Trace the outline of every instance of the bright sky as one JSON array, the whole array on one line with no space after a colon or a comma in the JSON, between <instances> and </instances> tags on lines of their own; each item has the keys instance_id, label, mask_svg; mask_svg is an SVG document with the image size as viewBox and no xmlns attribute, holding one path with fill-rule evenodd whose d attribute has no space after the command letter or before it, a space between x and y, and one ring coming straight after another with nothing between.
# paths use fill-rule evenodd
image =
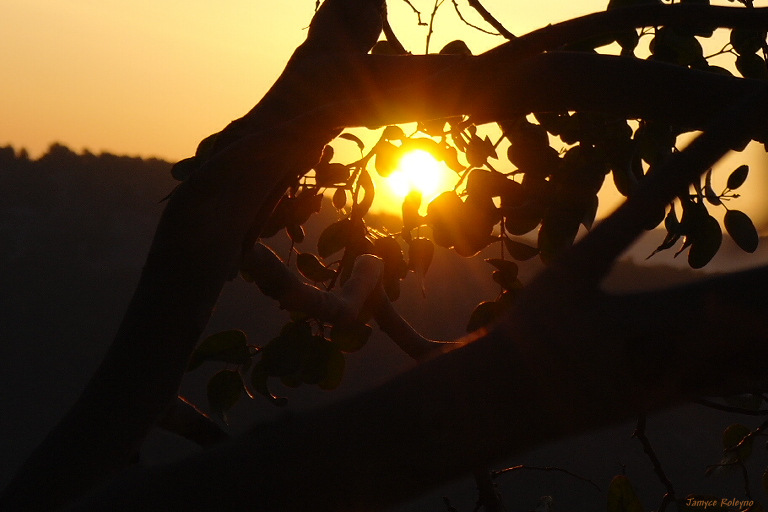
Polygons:
<instances>
[{"instance_id":1,"label":"bright sky","mask_svg":"<svg viewBox=\"0 0 768 512\"><path fill-rule=\"evenodd\" d=\"M175 160L191 155L201 139L248 111L272 85L294 48L303 40L316 0L162 0L66 0L4 0L0 28L0 69L4 70L0 84L0 144L26 148L36 157L53 142L62 142L77 151L84 149ZM544 25L606 8L607 0L486 0L482 3L512 32L519 35ZM452 39L463 38L475 54L504 41L498 37L484 36L457 21L451 0L446 0L437 15L431 50L436 51ZM389 0L394 29L407 47L416 53L424 51L425 27L416 27L416 17L404 0ZM465 0L457 0L465 17L475 24L486 26ZM435 0L411 0L427 21Z\"/></svg>"}]
</instances>

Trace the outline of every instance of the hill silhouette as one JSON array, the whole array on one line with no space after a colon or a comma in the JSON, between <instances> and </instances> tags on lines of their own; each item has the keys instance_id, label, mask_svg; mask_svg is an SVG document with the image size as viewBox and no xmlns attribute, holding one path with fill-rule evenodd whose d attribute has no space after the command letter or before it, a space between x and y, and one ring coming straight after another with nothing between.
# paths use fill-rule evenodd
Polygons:
<instances>
[{"instance_id":1,"label":"hill silhouette","mask_svg":"<svg viewBox=\"0 0 768 512\"><path fill-rule=\"evenodd\" d=\"M0 338L0 404L5 412L0 427L0 449L5 463L0 466L0 487L4 486L19 465L76 398L110 342L135 285L163 205L159 202L174 186L168 162L107 154L78 153L54 143L45 155L36 160L10 147L0 148ZM462 336L470 311L479 301L493 299L499 291L483 258L465 259L448 250L438 250L426 278L427 299L422 298L420 285L412 275L403 282L403 293L396 306L423 334L440 340ZM701 490L704 464L718 461L718 432L731 421L720 414L694 406L677 410L649 423L650 432L672 475L695 491L738 493L730 476ZM602 486L626 464L640 494L661 495L661 490L637 441L629 439L633 427L624 425L532 451L523 463L566 467L595 479ZM347 375L339 390L332 393L311 389L284 390L289 398L289 409L297 410L335 400L375 385L415 364L379 333L364 349L349 358ZM255 344L263 344L275 335L288 317L273 302L239 279L226 286L208 332L232 328L244 329ZM602 506L602 495L565 477L526 473L510 477L509 502L532 509L539 495L555 493L575 506L581 503ZM705 274L684 268L642 265L626 259L618 264L605 284L612 291L660 288L700 278ZM142 457L151 464L196 448L161 432L153 435ZM232 412L236 431L281 412L268 404L242 401ZM190 374L181 391L205 408L205 382L215 369L207 365ZM321 228L336 219L334 209L327 205L309 221L307 238L298 248L312 251ZM464 491L444 490L458 506L462 500L471 504L472 483L464 483ZM280 255L288 255L288 240L281 233L268 241ZM542 268L536 259L521 265L521 278L525 281ZM691 451L691 444L704 447L692 460L677 455ZM432 496L421 505L434 509L442 505ZM641 250L638 260L649 253Z\"/></svg>"}]
</instances>

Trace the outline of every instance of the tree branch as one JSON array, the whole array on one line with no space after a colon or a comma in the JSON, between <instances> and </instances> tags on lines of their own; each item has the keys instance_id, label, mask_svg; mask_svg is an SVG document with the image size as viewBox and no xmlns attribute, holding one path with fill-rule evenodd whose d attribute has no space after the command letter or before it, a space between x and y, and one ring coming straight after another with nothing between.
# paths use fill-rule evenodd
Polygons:
<instances>
[{"instance_id":1,"label":"tree branch","mask_svg":"<svg viewBox=\"0 0 768 512\"><path fill-rule=\"evenodd\" d=\"M284 265L280 259L268 247L256 243L244 256L244 266L264 294L278 301L282 308L294 311L301 311L311 316L330 323L346 322L358 319L361 310L365 304L372 306L374 318L380 328L407 354L417 360L422 360L461 346L459 342L440 342L427 339L414 330L396 311L387 296L380 281L382 268L380 259L371 255L363 255L356 260L350 279L342 286L339 294L324 291L302 281Z\"/></svg>"},{"instance_id":2,"label":"tree branch","mask_svg":"<svg viewBox=\"0 0 768 512\"><path fill-rule=\"evenodd\" d=\"M260 427L239 440L177 464L117 480L100 494L83 502L78 510L91 510L118 502L128 509L141 505L149 510L163 510L170 506L223 507L233 510L346 510L385 507L465 471L520 452L546 441L669 406L697 393L745 391L766 387L768 372L762 363L768 355L768 271L767 267L674 290L626 296L597 296L577 304L559 299L556 318L551 307L534 316L515 315L508 328L496 330L475 342L423 364L381 388L323 410ZM333 459L334 472L323 471ZM549 319L549 328L543 326L542 317Z\"/></svg>"}]
</instances>

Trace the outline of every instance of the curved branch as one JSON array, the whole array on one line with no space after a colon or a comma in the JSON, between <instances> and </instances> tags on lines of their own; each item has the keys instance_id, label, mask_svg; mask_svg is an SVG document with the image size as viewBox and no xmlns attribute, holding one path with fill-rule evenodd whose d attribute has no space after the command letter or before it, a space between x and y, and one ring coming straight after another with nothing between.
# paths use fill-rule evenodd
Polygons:
<instances>
[{"instance_id":1,"label":"curved branch","mask_svg":"<svg viewBox=\"0 0 768 512\"><path fill-rule=\"evenodd\" d=\"M347 322L358 318L364 304L372 305L374 318L381 329L407 354L417 360L423 360L458 347L461 343L435 341L425 338L416 331L395 311L380 282L382 268L380 259L371 255L364 255L357 258L350 279L343 285L339 294L323 291L302 281L284 265L277 255L264 245L256 244L244 256L244 266L264 294L278 301L282 308L304 312L328 323Z\"/></svg>"}]
</instances>

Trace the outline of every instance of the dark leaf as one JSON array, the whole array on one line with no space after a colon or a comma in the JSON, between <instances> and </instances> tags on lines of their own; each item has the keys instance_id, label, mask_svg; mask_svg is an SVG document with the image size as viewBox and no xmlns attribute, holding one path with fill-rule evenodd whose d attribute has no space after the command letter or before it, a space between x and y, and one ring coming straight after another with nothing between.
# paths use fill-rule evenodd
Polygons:
<instances>
[{"instance_id":1,"label":"dark leaf","mask_svg":"<svg viewBox=\"0 0 768 512\"><path fill-rule=\"evenodd\" d=\"M370 175L367 170L363 169L360 173L358 183L364 194L362 201L358 198L357 204L354 205L351 213L354 218L361 219L367 214L373 202L375 195L375 188Z\"/></svg>"},{"instance_id":2,"label":"dark leaf","mask_svg":"<svg viewBox=\"0 0 768 512\"><path fill-rule=\"evenodd\" d=\"M247 345L247 336L243 331L237 330L226 330L212 335L203 340L194 351L191 356L187 371L193 370L199 367L204 361L218 361L235 364L244 364L250 360L251 356L251 352Z\"/></svg>"},{"instance_id":3,"label":"dark leaf","mask_svg":"<svg viewBox=\"0 0 768 512\"><path fill-rule=\"evenodd\" d=\"M407 138L404 132L401 127L394 125L388 126L383 130L382 138L386 140L402 140Z\"/></svg>"},{"instance_id":4,"label":"dark leaf","mask_svg":"<svg viewBox=\"0 0 768 512\"><path fill-rule=\"evenodd\" d=\"M745 28L735 28L731 30L730 37L730 42L736 52L742 55L745 54L755 54L761 49L766 39L766 33L755 29Z\"/></svg>"},{"instance_id":5,"label":"dark leaf","mask_svg":"<svg viewBox=\"0 0 768 512\"><path fill-rule=\"evenodd\" d=\"M347 200L346 189L340 187L335 190L332 200L332 203L335 208L339 210L343 209L345 207Z\"/></svg>"},{"instance_id":6,"label":"dark leaf","mask_svg":"<svg viewBox=\"0 0 768 512\"><path fill-rule=\"evenodd\" d=\"M744 183L747 178L749 171L749 165L743 164L734 170L729 176L727 183L727 188L731 190L736 190Z\"/></svg>"},{"instance_id":7,"label":"dark leaf","mask_svg":"<svg viewBox=\"0 0 768 512\"><path fill-rule=\"evenodd\" d=\"M445 45L440 51L439 54L444 55L455 54L466 55L470 56L473 54L464 41L460 40L455 40Z\"/></svg>"},{"instance_id":8,"label":"dark leaf","mask_svg":"<svg viewBox=\"0 0 768 512\"><path fill-rule=\"evenodd\" d=\"M409 247L408 264L409 268L421 276L424 276L427 272L431 264L434 253L434 246L433 242L425 238L415 238L410 243Z\"/></svg>"},{"instance_id":9,"label":"dark leaf","mask_svg":"<svg viewBox=\"0 0 768 512\"><path fill-rule=\"evenodd\" d=\"M425 220L419 213L419 209L422 201L422 194L416 190L412 190L405 196L402 205L403 232L410 232L411 230L424 224Z\"/></svg>"},{"instance_id":10,"label":"dark leaf","mask_svg":"<svg viewBox=\"0 0 768 512\"><path fill-rule=\"evenodd\" d=\"M744 213L738 210L728 210L724 217L724 223L726 230L740 248L746 252L752 253L756 250L759 242L759 237L756 229L750 218Z\"/></svg>"},{"instance_id":11,"label":"dark leaf","mask_svg":"<svg viewBox=\"0 0 768 512\"><path fill-rule=\"evenodd\" d=\"M349 240L352 222L348 219L343 219L328 226L320 235L318 242L318 253L321 257L325 258L337 252L345 247Z\"/></svg>"},{"instance_id":12,"label":"dark leaf","mask_svg":"<svg viewBox=\"0 0 768 512\"><path fill-rule=\"evenodd\" d=\"M340 384L342 380L345 368L345 359L342 353L338 350L332 350L329 354L326 363L326 368L325 377L317 383L321 389L328 390L336 389Z\"/></svg>"},{"instance_id":13,"label":"dark leaf","mask_svg":"<svg viewBox=\"0 0 768 512\"><path fill-rule=\"evenodd\" d=\"M325 266L314 254L308 253L300 253L297 255L296 262L297 268L302 275L310 281L321 282L331 279L336 275L335 271Z\"/></svg>"},{"instance_id":14,"label":"dark leaf","mask_svg":"<svg viewBox=\"0 0 768 512\"><path fill-rule=\"evenodd\" d=\"M234 406L240 398L244 390L242 378L238 372L230 370L222 370L214 375L209 381L207 387L207 398L212 412L226 422L226 412Z\"/></svg>"},{"instance_id":15,"label":"dark leaf","mask_svg":"<svg viewBox=\"0 0 768 512\"><path fill-rule=\"evenodd\" d=\"M488 263L495 267L498 271L502 272L507 280L512 281L516 280L518 275L519 269L518 265L512 261L496 258L490 258L485 260Z\"/></svg>"},{"instance_id":16,"label":"dark leaf","mask_svg":"<svg viewBox=\"0 0 768 512\"><path fill-rule=\"evenodd\" d=\"M262 395L270 400L270 402L277 406L283 406L287 404L287 399L284 397L277 397L271 393L268 387L268 375L262 364L255 364L251 372L251 386L254 391Z\"/></svg>"},{"instance_id":17,"label":"dark leaf","mask_svg":"<svg viewBox=\"0 0 768 512\"><path fill-rule=\"evenodd\" d=\"M330 336L331 341L337 345L342 352L353 352L358 350L366 344L372 332L372 328L361 322L351 322L347 323L334 324L331 329Z\"/></svg>"},{"instance_id":18,"label":"dark leaf","mask_svg":"<svg viewBox=\"0 0 768 512\"><path fill-rule=\"evenodd\" d=\"M401 152L400 148L388 142L380 142L376 148L375 165L375 169L379 175L386 178L396 169L399 162Z\"/></svg>"},{"instance_id":19,"label":"dark leaf","mask_svg":"<svg viewBox=\"0 0 768 512\"><path fill-rule=\"evenodd\" d=\"M753 53L739 55L736 60L736 68L741 73L744 78L748 78L764 80L768 78L768 68L766 68L766 63L761 57Z\"/></svg>"},{"instance_id":20,"label":"dark leaf","mask_svg":"<svg viewBox=\"0 0 768 512\"><path fill-rule=\"evenodd\" d=\"M290 239L295 243L302 243L305 237L305 233L302 226L298 224L288 224L286 227L286 231Z\"/></svg>"},{"instance_id":21,"label":"dark leaf","mask_svg":"<svg viewBox=\"0 0 768 512\"><path fill-rule=\"evenodd\" d=\"M751 432L749 428L744 425L735 423L730 425L723 431L722 440L723 449L727 452L732 450L748 436ZM754 437L751 437L739 447L736 453L740 461L746 460L751 454Z\"/></svg>"},{"instance_id":22,"label":"dark leaf","mask_svg":"<svg viewBox=\"0 0 768 512\"><path fill-rule=\"evenodd\" d=\"M713 258L719 249L722 242L722 232L719 223L714 217L707 215L694 226L690 236L691 240L691 247L688 256L688 263L693 268L702 268Z\"/></svg>"},{"instance_id":23,"label":"dark leaf","mask_svg":"<svg viewBox=\"0 0 768 512\"><path fill-rule=\"evenodd\" d=\"M481 328L490 324L496 320L503 311L503 306L496 302L485 301L480 303L473 311L466 328L467 332L473 332Z\"/></svg>"},{"instance_id":24,"label":"dark leaf","mask_svg":"<svg viewBox=\"0 0 768 512\"><path fill-rule=\"evenodd\" d=\"M519 261L526 261L538 255L539 249L524 243L505 238L504 240L505 248L512 258Z\"/></svg>"},{"instance_id":25,"label":"dark leaf","mask_svg":"<svg viewBox=\"0 0 768 512\"><path fill-rule=\"evenodd\" d=\"M339 137L356 143L361 152L365 150L365 145L363 141L358 137L353 134L346 132L345 132L341 134L340 133Z\"/></svg>"},{"instance_id":26,"label":"dark leaf","mask_svg":"<svg viewBox=\"0 0 768 512\"><path fill-rule=\"evenodd\" d=\"M611 482L608 491L608 501L607 508L608 512L643 512L643 507L628 478L624 475L616 475Z\"/></svg>"}]
</instances>

